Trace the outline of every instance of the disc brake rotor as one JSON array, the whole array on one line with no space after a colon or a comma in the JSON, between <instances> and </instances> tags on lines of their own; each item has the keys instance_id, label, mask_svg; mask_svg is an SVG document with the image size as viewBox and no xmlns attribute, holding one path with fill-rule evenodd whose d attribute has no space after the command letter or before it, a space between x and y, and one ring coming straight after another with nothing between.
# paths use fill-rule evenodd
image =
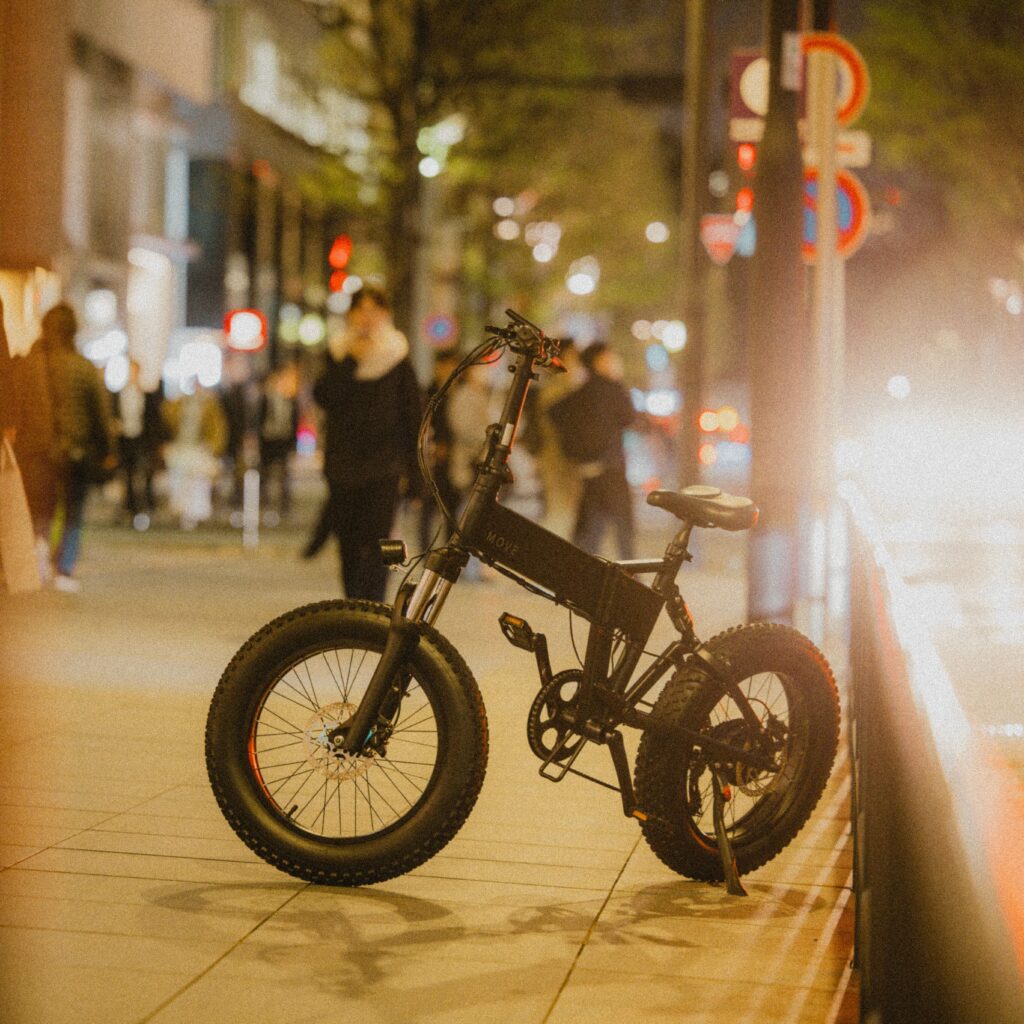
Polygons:
<instances>
[{"instance_id":1,"label":"disc brake rotor","mask_svg":"<svg viewBox=\"0 0 1024 1024\"><path fill-rule=\"evenodd\" d=\"M308 762L315 771L329 779L349 780L365 774L369 768L373 758L369 755L352 755L343 751L340 746L347 725L356 709L356 705L346 702L335 702L317 709L308 721L303 731L303 740Z\"/></svg>"},{"instance_id":2,"label":"disc brake rotor","mask_svg":"<svg viewBox=\"0 0 1024 1024\"><path fill-rule=\"evenodd\" d=\"M732 762L721 765L729 782L734 785L743 793L749 796L756 797L768 791L774 783L781 765L774 771L768 772L748 764ZM709 730L709 735L715 739L743 750L762 750L761 736L753 737L748 723L740 717L719 723Z\"/></svg>"}]
</instances>

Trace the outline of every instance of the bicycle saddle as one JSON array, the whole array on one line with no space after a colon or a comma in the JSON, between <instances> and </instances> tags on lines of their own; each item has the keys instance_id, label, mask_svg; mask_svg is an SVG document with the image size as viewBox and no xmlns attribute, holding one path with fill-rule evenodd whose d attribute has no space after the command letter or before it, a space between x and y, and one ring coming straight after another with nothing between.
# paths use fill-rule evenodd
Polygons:
<instances>
[{"instance_id":1,"label":"bicycle saddle","mask_svg":"<svg viewBox=\"0 0 1024 1024\"><path fill-rule=\"evenodd\" d=\"M698 527L717 527L730 531L739 531L751 528L756 523L759 512L751 499L728 494L713 486L691 485L679 491L656 490L647 495L647 503L666 510Z\"/></svg>"}]
</instances>

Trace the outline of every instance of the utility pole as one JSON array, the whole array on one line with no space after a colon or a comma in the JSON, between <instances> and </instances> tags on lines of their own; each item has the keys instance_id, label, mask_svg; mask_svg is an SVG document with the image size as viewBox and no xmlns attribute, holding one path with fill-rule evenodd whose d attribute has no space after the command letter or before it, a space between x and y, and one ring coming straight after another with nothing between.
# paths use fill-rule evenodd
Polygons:
<instances>
[{"instance_id":1,"label":"utility pole","mask_svg":"<svg viewBox=\"0 0 1024 1024\"><path fill-rule=\"evenodd\" d=\"M707 162L705 154L708 84L710 60L708 0L686 0L684 81L681 228L682 294L680 303L687 330L687 340L682 361L683 416L680 438L680 485L685 486L699 481L697 421L701 405L704 370L706 266L699 239L701 210L707 179Z\"/></svg>"},{"instance_id":2,"label":"utility pole","mask_svg":"<svg viewBox=\"0 0 1024 1024\"><path fill-rule=\"evenodd\" d=\"M808 53L806 90L809 163L817 170L815 230L816 255L812 279L812 343L814 354L814 390L810 420L816 442L813 462L810 510L804 543L806 562L805 577L809 632L814 640L824 641L828 626L830 567L836 542L832 512L836 488L834 450L839 431L843 368L845 306L843 261L838 252L838 208L836 187L837 93L837 59L833 53L822 48ZM828 31L833 28L834 0L813 0L807 13L815 31Z\"/></svg>"},{"instance_id":3,"label":"utility pole","mask_svg":"<svg viewBox=\"0 0 1024 1024\"><path fill-rule=\"evenodd\" d=\"M794 35L799 27L800 0L767 0L765 34L770 70L768 107L755 184L755 213L758 239L753 262L752 304L753 316L749 370L752 392L752 462L751 493L761 510L761 521L751 535L748 574L748 611L750 618L792 622L798 590L800 520L809 490L812 448L806 421L810 391L808 380L812 363L805 317L804 270L801 259L803 175L798 130L799 45Z\"/></svg>"}]
</instances>

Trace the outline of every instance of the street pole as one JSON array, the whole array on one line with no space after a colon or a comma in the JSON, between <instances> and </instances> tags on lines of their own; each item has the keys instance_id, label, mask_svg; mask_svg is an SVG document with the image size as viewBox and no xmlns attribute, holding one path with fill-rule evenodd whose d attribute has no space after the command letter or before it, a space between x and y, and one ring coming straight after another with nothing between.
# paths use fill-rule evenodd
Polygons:
<instances>
[{"instance_id":1,"label":"street pole","mask_svg":"<svg viewBox=\"0 0 1024 1024\"><path fill-rule=\"evenodd\" d=\"M699 481L698 444L698 419L701 407L704 370L706 265L699 238L701 210L707 179L705 148L710 51L709 40L709 5L707 0L686 0L683 124L682 185L680 252L682 267L682 286L681 307L687 334L682 373L683 415L680 436L681 450L679 460L680 485L685 486Z\"/></svg>"},{"instance_id":2,"label":"street pole","mask_svg":"<svg viewBox=\"0 0 1024 1024\"><path fill-rule=\"evenodd\" d=\"M752 303L753 314L749 366L752 395L752 456L751 493L761 510L759 526L751 533L748 572L748 613L751 618L793 622L798 585L799 522L809 487L811 452L806 421L811 363L804 311L804 270L801 259L803 174L798 133L798 54L793 54L793 35L799 27L800 0L768 0L766 7L766 51L770 63L769 101L755 184L756 249L753 262Z\"/></svg>"},{"instance_id":3,"label":"street pole","mask_svg":"<svg viewBox=\"0 0 1024 1024\"><path fill-rule=\"evenodd\" d=\"M815 359L813 412L811 418L817 443L813 461L811 509L803 548L806 553L805 577L809 633L816 641L823 641L828 625L828 605L830 549L834 543L830 522L835 490L834 452L839 430L839 411L843 341L843 264L838 252L838 210L836 186L836 140L837 57L830 50L816 49L807 56L807 106L809 165L817 169L816 222L816 253L813 276L812 328ZM814 3L814 29L828 30L831 20L827 4Z\"/></svg>"},{"instance_id":4,"label":"street pole","mask_svg":"<svg viewBox=\"0 0 1024 1024\"><path fill-rule=\"evenodd\" d=\"M423 326L431 311L434 278L433 263L433 240L438 223L441 194L441 183L438 176L421 180L417 216L417 242L411 258L411 282L409 302L409 319L407 335L410 348L411 360L419 380L424 386L430 379L434 357L424 341Z\"/></svg>"}]
</instances>

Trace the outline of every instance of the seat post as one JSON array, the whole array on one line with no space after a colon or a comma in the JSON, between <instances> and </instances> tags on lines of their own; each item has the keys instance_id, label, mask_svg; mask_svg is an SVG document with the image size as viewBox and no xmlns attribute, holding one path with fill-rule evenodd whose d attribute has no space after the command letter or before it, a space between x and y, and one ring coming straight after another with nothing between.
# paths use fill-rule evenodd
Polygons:
<instances>
[{"instance_id":1,"label":"seat post","mask_svg":"<svg viewBox=\"0 0 1024 1024\"><path fill-rule=\"evenodd\" d=\"M690 561L692 557L688 550L688 543L693 527L692 520L683 520L682 527L667 547L665 552L663 569L659 571L652 583L652 588L658 593L667 597L671 594L674 587L676 578L683 562Z\"/></svg>"}]
</instances>

